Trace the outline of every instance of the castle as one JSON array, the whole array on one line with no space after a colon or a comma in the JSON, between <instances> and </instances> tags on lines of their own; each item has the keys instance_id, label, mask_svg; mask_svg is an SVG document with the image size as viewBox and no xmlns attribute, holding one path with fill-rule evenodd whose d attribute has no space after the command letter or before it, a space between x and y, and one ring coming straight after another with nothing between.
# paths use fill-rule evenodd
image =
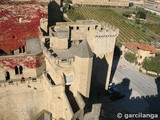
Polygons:
<instances>
[{"instance_id":1,"label":"castle","mask_svg":"<svg viewBox=\"0 0 160 120\"><path fill-rule=\"evenodd\" d=\"M99 59L105 58L108 64L108 68L105 88L108 89L113 58L114 49L116 38L119 33L118 29L108 24L104 23L100 23L96 21L92 20L81 20L74 22L59 22L54 26L49 27L49 35L43 35L47 29L44 29L46 24L45 25L46 19L41 22L41 28L43 32L40 33L40 37L42 49L45 56L46 66L45 79L51 82L55 86L60 85L58 86L63 86L65 90L60 92L57 87L57 94L61 94L61 99L63 100L65 99L71 103L74 101L74 104L69 104L70 107L66 109L69 109L68 114L69 115L72 116L78 111L83 109L85 105L84 100L83 102L82 96L88 98L90 93L91 79L92 69L94 56L101 58ZM70 93L72 93L74 100L70 98ZM60 106L53 103L56 109ZM67 120L71 118L68 115ZM75 108L75 104L76 102L77 107ZM68 100L66 98L67 95ZM66 107L68 106L67 103ZM62 95L63 92L63 97Z\"/></svg>"},{"instance_id":2,"label":"castle","mask_svg":"<svg viewBox=\"0 0 160 120\"><path fill-rule=\"evenodd\" d=\"M62 119L62 118L66 120L75 119L85 120L90 119L99 119L100 111L100 105L93 105L92 111L85 113L84 109L85 105L84 98L90 98L90 92L92 79L95 79L97 81L101 81L101 76L100 72L101 68L99 68L98 64L94 65L94 60L97 58L101 59L105 59L107 65L107 69L105 83L105 88L107 91L109 83L112 65L114 50L116 39L119 33L119 29L109 24L92 20L79 20L75 22L57 22L56 25L47 28L48 23L47 19L44 18L40 20L39 33L39 40L35 39L31 39L26 41L26 46L18 49L19 53L20 52L24 54L1 56L0 77L0 106L1 108L0 113L1 119L11 119L16 120L31 119L42 110L44 109L52 113L52 118L57 119ZM93 76L93 66L96 66L96 69ZM22 77L25 79L22 82Z\"/></svg>"}]
</instances>

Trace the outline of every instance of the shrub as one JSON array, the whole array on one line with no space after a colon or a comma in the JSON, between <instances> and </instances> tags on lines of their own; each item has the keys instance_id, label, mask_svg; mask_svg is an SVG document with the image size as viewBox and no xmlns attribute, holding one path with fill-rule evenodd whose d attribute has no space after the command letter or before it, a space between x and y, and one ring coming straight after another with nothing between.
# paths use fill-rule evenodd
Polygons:
<instances>
[{"instance_id":1,"label":"shrub","mask_svg":"<svg viewBox=\"0 0 160 120\"><path fill-rule=\"evenodd\" d=\"M152 39L156 39L154 35L150 35L150 36Z\"/></svg>"},{"instance_id":2,"label":"shrub","mask_svg":"<svg viewBox=\"0 0 160 120\"><path fill-rule=\"evenodd\" d=\"M140 20L138 19L136 19L135 22L136 24L140 24Z\"/></svg>"},{"instance_id":3,"label":"shrub","mask_svg":"<svg viewBox=\"0 0 160 120\"><path fill-rule=\"evenodd\" d=\"M127 11L128 12L124 12L122 15L126 17L131 17L131 13Z\"/></svg>"},{"instance_id":4,"label":"shrub","mask_svg":"<svg viewBox=\"0 0 160 120\"><path fill-rule=\"evenodd\" d=\"M126 52L124 56L126 60L132 63L135 63L137 60L137 58L135 54L128 52Z\"/></svg>"}]
</instances>

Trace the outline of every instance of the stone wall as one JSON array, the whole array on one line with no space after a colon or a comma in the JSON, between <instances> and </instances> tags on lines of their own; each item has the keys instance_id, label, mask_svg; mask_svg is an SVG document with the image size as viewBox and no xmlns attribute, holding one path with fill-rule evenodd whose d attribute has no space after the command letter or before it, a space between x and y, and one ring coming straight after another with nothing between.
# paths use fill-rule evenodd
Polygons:
<instances>
[{"instance_id":1,"label":"stone wall","mask_svg":"<svg viewBox=\"0 0 160 120\"><path fill-rule=\"evenodd\" d=\"M41 54L37 55L22 55L6 56L0 57L0 79L1 81L6 80L6 72L9 72L10 79L20 79L22 76L26 78L31 77L36 77L41 74L44 69L45 69L45 65L43 55ZM20 67L22 68L20 71ZM19 72L21 71L22 73Z\"/></svg>"},{"instance_id":2,"label":"stone wall","mask_svg":"<svg viewBox=\"0 0 160 120\"><path fill-rule=\"evenodd\" d=\"M59 119L60 118L65 118L66 120L70 120L73 115L73 111L72 110L69 102L65 93L65 89L63 88L65 88L62 84L56 85L52 85L50 81L46 76L45 78L45 74L43 74L44 78L43 83L44 89L46 89L46 97L48 100L48 105L47 103L48 107L47 105L48 110L52 113L53 118Z\"/></svg>"},{"instance_id":3,"label":"stone wall","mask_svg":"<svg viewBox=\"0 0 160 120\"><path fill-rule=\"evenodd\" d=\"M41 76L35 80L26 80L24 84L19 81L14 82L9 84L8 82L2 83L0 83L0 119L7 120L29 120L37 114L42 110L45 109L51 112L52 113L52 117L57 119L61 118L65 118L66 120L70 120L72 117L74 115L67 97L65 93L64 86L62 85L52 85L49 79L48 80L45 76Z\"/></svg>"},{"instance_id":4,"label":"stone wall","mask_svg":"<svg viewBox=\"0 0 160 120\"><path fill-rule=\"evenodd\" d=\"M74 89L80 92L83 96L88 97L89 97L90 90L91 78L92 68L92 64L93 58L82 58L75 56L75 64L74 62L75 66L74 68L75 70L75 75L74 79L75 77L74 84Z\"/></svg>"},{"instance_id":5,"label":"stone wall","mask_svg":"<svg viewBox=\"0 0 160 120\"><path fill-rule=\"evenodd\" d=\"M27 81L25 83L15 82L9 85L8 83L1 83L0 92L0 119L7 120L30 120L32 117L43 109L47 109L47 103L48 99L46 99L46 93L45 89L43 89L41 82L43 80L39 79L35 82L31 81L33 80Z\"/></svg>"}]
</instances>

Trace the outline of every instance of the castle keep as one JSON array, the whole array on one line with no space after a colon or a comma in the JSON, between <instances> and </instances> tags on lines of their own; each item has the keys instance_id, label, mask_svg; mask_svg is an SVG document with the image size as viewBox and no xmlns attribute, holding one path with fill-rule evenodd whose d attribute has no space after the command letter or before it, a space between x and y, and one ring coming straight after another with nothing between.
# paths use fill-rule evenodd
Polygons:
<instances>
[{"instance_id":1,"label":"castle keep","mask_svg":"<svg viewBox=\"0 0 160 120\"><path fill-rule=\"evenodd\" d=\"M60 95L60 98L65 101L63 104L64 108L60 110L62 113L66 113L62 110L68 109L67 119L71 119L71 115L72 116L79 111L84 109L85 104L82 98L82 96L89 98L91 83L91 79L93 67L93 61L94 57L102 59L105 58L108 65L108 69L106 73L106 82L105 87L107 91L108 87L113 59L114 48L116 39L119 33L118 29L108 24L104 23L100 23L96 21L92 20L81 20L74 22L60 22L55 24L57 25L49 27L49 35L43 35L46 28L40 34L41 45L45 56L46 66L46 71L44 74L44 78L48 81L50 81L53 86L60 86L64 89L61 91L55 87L55 91L52 91ZM51 108L56 108L56 111L52 110L52 111L57 113L57 117L60 117L57 111L59 108L59 104L55 104L53 101L53 106L55 106ZM41 29L46 27L45 20L41 20ZM56 98L52 99L55 100ZM100 77L99 80L100 82ZM71 96L72 93L72 98ZM85 115L84 118L85 120Z\"/></svg>"}]
</instances>

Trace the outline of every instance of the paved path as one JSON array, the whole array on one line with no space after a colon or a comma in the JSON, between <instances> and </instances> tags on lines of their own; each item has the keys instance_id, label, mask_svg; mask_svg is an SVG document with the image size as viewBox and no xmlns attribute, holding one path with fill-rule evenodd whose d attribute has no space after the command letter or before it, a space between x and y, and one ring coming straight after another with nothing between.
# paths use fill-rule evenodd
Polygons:
<instances>
[{"instance_id":1,"label":"paved path","mask_svg":"<svg viewBox=\"0 0 160 120\"><path fill-rule=\"evenodd\" d=\"M122 99L117 101L111 102L110 101L109 105L113 112L127 111L132 113L133 112L145 112L160 113L160 90L160 86L157 86L156 80L155 79L157 78L151 77L149 76L139 72L139 70L137 69L128 62L125 59L121 58L118 63L116 71L112 82L116 84L116 85L120 90L121 92L125 94L125 98Z\"/></svg>"},{"instance_id":2,"label":"paved path","mask_svg":"<svg viewBox=\"0 0 160 120\"><path fill-rule=\"evenodd\" d=\"M129 80L129 88L131 88L139 93L140 96L155 95L159 94L157 92L157 86L155 82L155 79L157 78L151 77L149 76L139 72L139 70L138 70L133 66L125 60L124 59L120 59L118 66L113 79L113 82L118 83L123 82L123 78L124 80L125 78ZM136 95L132 94L133 97Z\"/></svg>"}]
</instances>

